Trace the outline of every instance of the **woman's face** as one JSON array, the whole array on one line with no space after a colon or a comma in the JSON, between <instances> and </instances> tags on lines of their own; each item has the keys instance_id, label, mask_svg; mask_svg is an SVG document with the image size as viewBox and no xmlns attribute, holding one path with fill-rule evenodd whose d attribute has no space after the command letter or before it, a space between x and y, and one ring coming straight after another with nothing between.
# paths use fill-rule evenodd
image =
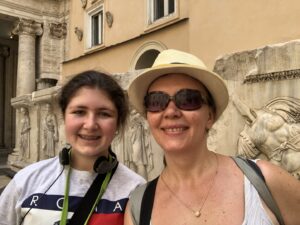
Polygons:
<instances>
[{"instance_id":1,"label":"woman's face","mask_svg":"<svg viewBox=\"0 0 300 225\"><path fill-rule=\"evenodd\" d=\"M152 133L158 144L167 152L181 151L187 149L195 149L200 148L205 145L206 146L207 129L211 128L214 121L214 115L211 109L208 105L204 104L198 109L190 111L185 111L177 108L174 102L170 101L166 109L160 112L147 112L147 119ZM169 74L159 78L152 83L149 88L148 93L154 91L161 91L166 93L171 96L172 96L180 90L183 89L192 89L199 90L204 97L207 97L207 93L202 84L193 78L182 74Z\"/></svg>"},{"instance_id":2,"label":"woman's face","mask_svg":"<svg viewBox=\"0 0 300 225\"><path fill-rule=\"evenodd\" d=\"M104 91L98 89L86 87L81 87L71 99L66 108L65 115L65 128L66 138L72 147L72 155L75 154L87 157L96 158L100 156L108 156L108 149L114 137L117 127L117 123L118 115L116 107Z\"/></svg>"}]
</instances>

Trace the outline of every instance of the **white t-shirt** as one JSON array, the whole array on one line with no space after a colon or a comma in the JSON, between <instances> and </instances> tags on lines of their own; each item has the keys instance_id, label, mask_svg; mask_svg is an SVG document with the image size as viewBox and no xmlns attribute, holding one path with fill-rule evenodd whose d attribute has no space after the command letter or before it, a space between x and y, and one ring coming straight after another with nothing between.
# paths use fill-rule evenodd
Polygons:
<instances>
[{"instance_id":1,"label":"white t-shirt","mask_svg":"<svg viewBox=\"0 0 300 225\"><path fill-rule=\"evenodd\" d=\"M22 225L52 225L57 222L60 221L66 182L67 172L67 168L59 175L64 168L60 165L58 157L50 158L30 165L19 171L3 191L0 197L0 225L19 225L25 214L30 210L23 221ZM125 208L129 195L133 189L139 185L145 183L145 179L135 173L122 164L120 162L106 190L89 221L88 225L100 224L123 225L123 219ZM71 218L80 201L87 191L97 175L96 173L71 169L69 197L69 203L68 218ZM58 176L58 180L54 181ZM46 194L45 192L50 187Z\"/></svg>"}]
</instances>

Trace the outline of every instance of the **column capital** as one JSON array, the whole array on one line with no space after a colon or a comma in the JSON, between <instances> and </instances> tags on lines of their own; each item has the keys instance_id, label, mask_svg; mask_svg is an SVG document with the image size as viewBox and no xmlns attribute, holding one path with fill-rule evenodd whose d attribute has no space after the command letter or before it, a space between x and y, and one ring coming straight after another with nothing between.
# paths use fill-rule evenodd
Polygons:
<instances>
[{"instance_id":1,"label":"column capital","mask_svg":"<svg viewBox=\"0 0 300 225\"><path fill-rule=\"evenodd\" d=\"M42 23L39 23L33 20L28 19L20 18L18 22L15 26L13 30L12 31L13 34L16 35L25 34L35 36L33 35L39 36L43 34L43 32Z\"/></svg>"}]
</instances>

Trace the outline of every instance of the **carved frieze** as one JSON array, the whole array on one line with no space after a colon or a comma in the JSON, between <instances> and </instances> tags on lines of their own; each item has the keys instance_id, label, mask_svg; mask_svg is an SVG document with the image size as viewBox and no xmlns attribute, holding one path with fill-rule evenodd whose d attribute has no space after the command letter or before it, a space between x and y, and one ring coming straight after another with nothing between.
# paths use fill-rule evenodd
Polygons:
<instances>
[{"instance_id":1,"label":"carved frieze","mask_svg":"<svg viewBox=\"0 0 300 225\"><path fill-rule=\"evenodd\" d=\"M294 70L278 71L274 72L261 74L249 75L244 79L243 83L255 83L271 81L285 80L292 79L299 79L300 77L300 69L296 69Z\"/></svg>"},{"instance_id":2,"label":"carved frieze","mask_svg":"<svg viewBox=\"0 0 300 225\"><path fill-rule=\"evenodd\" d=\"M153 155L154 155L150 138L150 131L146 121L136 110L132 109L130 113L129 119L129 123L123 136L119 134L115 139L112 146L114 150L118 156L119 160L127 166L148 180L150 172L154 169Z\"/></svg>"},{"instance_id":3,"label":"carved frieze","mask_svg":"<svg viewBox=\"0 0 300 225\"><path fill-rule=\"evenodd\" d=\"M259 109L253 109L248 106L239 100L239 98L235 96L233 102L237 109L246 120L246 123L242 131L240 132L238 142L238 154L250 158L266 158L275 164L280 166L289 172L298 179L300 180L300 99L291 97L279 97L275 98Z\"/></svg>"},{"instance_id":4,"label":"carved frieze","mask_svg":"<svg viewBox=\"0 0 300 225\"><path fill-rule=\"evenodd\" d=\"M54 38L61 39L65 38L67 33L67 24L65 23L50 23L50 36Z\"/></svg>"}]
</instances>

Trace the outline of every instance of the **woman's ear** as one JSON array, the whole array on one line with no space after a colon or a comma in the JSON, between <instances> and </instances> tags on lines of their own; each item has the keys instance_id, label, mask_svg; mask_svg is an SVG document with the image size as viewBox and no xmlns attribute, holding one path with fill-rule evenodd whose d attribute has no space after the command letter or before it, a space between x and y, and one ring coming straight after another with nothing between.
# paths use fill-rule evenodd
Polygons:
<instances>
[{"instance_id":1,"label":"woman's ear","mask_svg":"<svg viewBox=\"0 0 300 225\"><path fill-rule=\"evenodd\" d=\"M214 111L210 108L208 114L208 119L206 128L209 130L211 128L215 121L215 115Z\"/></svg>"}]
</instances>

